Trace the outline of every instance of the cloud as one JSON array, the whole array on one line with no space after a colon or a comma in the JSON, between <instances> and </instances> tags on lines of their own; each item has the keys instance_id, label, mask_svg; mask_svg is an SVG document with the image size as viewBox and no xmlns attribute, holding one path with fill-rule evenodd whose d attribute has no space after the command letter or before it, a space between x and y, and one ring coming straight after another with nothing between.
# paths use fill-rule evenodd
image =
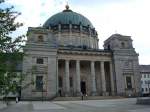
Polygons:
<instances>
[{"instance_id":1,"label":"cloud","mask_svg":"<svg viewBox=\"0 0 150 112\"><path fill-rule=\"evenodd\" d=\"M77 6L73 9L77 9L77 11L83 14L91 20L99 34L100 48L102 48L103 44L103 41L107 39L108 37L114 33L120 33L124 35L128 35L132 36L133 42L135 49L140 55L139 57L141 65L142 64L150 64L150 60L148 60L148 57L150 57L149 49L150 47L149 40L150 40L149 36L150 22L149 23L150 17L150 12L149 14L150 6L149 8L150 1L146 0L132 0L134 1L124 2L113 2L101 6L99 3L91 8L84 6Z\"/></svg>"},{"instance_id":2,"label":"cloud","mask_svg":"<svg viewBox=\"0 0 150 112\"><path fill-rule=\"evenodd\" d=\"M81 2L78 0L76 2L72 2L76 4L71 4L71 0L70 2L69 0L70 7L73 11L78 12L82 14L88 18L93 24L98 32L99 36L99 43L101 49L103 45L103 41L107 39L110 35L116 32L124 35L128 35L132 36L134 46L136 50L140 55L139 59L141 64L150 64L150 60L148 58L150 55L149 50L150 46L149 42L150 38L149 30L150 28L150 12L149 14L150 6L149 8L150 1L148 0L121 0L123 1L114 0L110 2L102 0L101 1L103 2L97 2L94 0L92 1L97 3L86 3L87 5L83 4L86 2L91 2L89 1L83 1ZM19 31L21 32L22 30L25 32L27 31L27 27L36 27L45 22L50 16L63 10L67 0L29 0L31 1L25 0L7 0L7 3L11 4L15 6L17 10L21 11L22 15L18 18L18 21L20 21L24 23L24 27ZM89 5L87 4L91 4L91 6Z\"/></svg>"}]
</instances>

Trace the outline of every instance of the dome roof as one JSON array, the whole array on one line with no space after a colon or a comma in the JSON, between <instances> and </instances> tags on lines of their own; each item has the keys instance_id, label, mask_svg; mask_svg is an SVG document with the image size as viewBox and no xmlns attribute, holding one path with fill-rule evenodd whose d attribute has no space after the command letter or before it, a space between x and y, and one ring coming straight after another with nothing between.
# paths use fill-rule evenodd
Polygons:
<instances>
[{"instance_id":1,"label":"dome roof","mask_svg":"<svg viewBox=\"0 0 150 112\"><path fill-rule=\"evenodd\" d=\"M43 27L46 27L55 26L61 23L62 24L70 24L70 23L75 25L79 25L81 24L82 26L89 27L93 29L94 28L92 24L87 18L80 14L72 11L72 10L69 9L69 7L66 7L66 10L63 11L54 15L47 20L44 24Z\"/></svg>"}]
</instances>

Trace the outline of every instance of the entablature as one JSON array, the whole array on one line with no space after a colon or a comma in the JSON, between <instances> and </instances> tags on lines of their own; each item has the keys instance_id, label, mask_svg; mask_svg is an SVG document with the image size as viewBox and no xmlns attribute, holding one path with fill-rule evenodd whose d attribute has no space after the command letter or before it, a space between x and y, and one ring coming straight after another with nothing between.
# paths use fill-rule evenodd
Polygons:
<instances>
[{"instance_id":1,"label":"entablature","mask_svg":"<svg viewBox=\"0 0 150 112\"><path fill-rule=\"evenodd\" d=\"M81 51L83 50L79 51L67 50L58 50L58 59L71 60L81 60L92 61L90 60L95 61L111 61L112 59L112 53L107 51L108 52L104 51Z\"/></svg>"}]
</instances>

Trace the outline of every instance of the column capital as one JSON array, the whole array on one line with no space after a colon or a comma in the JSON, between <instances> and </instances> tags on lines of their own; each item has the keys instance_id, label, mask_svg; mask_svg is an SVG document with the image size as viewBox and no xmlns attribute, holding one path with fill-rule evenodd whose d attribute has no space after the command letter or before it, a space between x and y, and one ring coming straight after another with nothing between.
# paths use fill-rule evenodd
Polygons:
<instances>
[{"instance_id":1,"label":"column capital","mask_svg":"<svg viewBox=\"0 0 150 112\"><path fill-rule=\"evenodd\" d=\"M66 61L70 61L70 59L63 59Z\"/></svg>"},{"instance_id":2,"label":"column capital","mask_svg":"<svg viewBox=\"0 0 150 112\"><path fill-rule=\"evenodd\" d=\"M89 62L91 62L95 63L96 61L97 60L92 60Z\"/></svg>"},{"instance_id":3,"label":"column capital","mask_svg":"<svg viewBox=\"0 0 150 112\"><path fill-rule=\"evenodd\" d=\"M103 63L107 61L101 60L98 62Z\"/></svg>"},{"instance_id":4,"label":"column capital","mask_svg":"<svg viewBox=\"0 0 150 112\"><path fill-rule=\"evenodd\" d=\"M112 61L107 61L111 64L112 64Z\"/></svg>"},{"instance_id":5,"label":"column capital","mask_svg":"<svg viewBox=\"0 0 150 112\"><path fill-rule=\"evenodd\" d=\"M80 62L82 60L75 60L76 62Z\"/></svg>"}]
</instances>

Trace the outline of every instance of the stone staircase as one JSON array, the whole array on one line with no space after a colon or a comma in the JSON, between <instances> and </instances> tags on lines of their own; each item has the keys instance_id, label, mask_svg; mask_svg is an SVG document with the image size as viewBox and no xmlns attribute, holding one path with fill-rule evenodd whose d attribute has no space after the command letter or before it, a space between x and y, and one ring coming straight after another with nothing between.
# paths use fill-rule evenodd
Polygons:
<instances>
[{"instance_id":1,"label":"stone staircase","mask_svg":"<svg viewBox=\"0 0 150 112\"><path fill-rule=\"evenodd\" d=\"M111 99L121 99L126 97L116 96L84 96L83 98L81 97L57 97L52 100L55 101L72 101L85 100L98 100Z\"/></svg>"}]
</instances>

